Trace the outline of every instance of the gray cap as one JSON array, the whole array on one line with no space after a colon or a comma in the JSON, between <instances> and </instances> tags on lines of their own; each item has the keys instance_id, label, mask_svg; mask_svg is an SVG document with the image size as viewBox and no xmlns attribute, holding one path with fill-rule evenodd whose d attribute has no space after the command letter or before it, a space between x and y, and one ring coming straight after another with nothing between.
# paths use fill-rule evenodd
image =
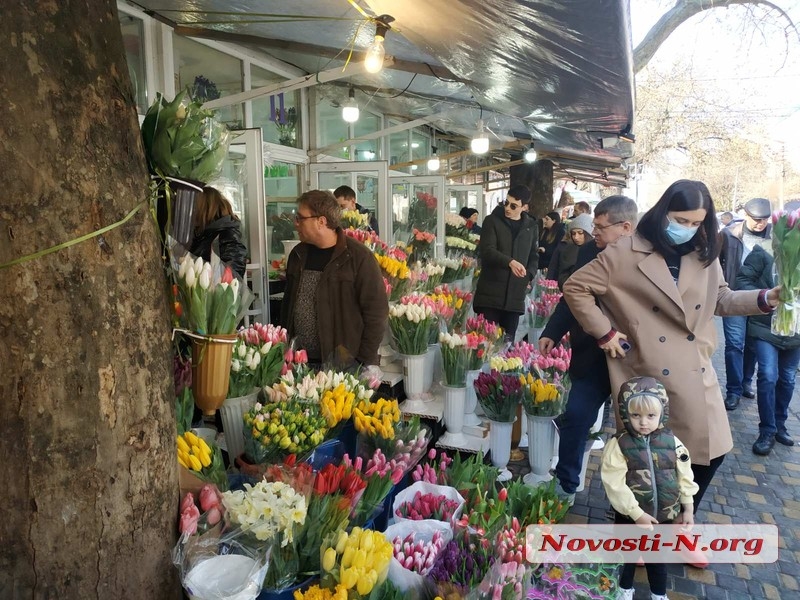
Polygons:
<instances>
[{"instance_id":1,"label":"gray cap","mask_svg":"<svg viewBox=\"0 0 800 600\"><path fill-rule=\"evenodd\" d=\"M744 205L745 212L751 217L755 219L762 219L769 218L772 211L770 201L764 198L753 198Z\"/></svg>"},{"instance_id":2,"label":"gray cap","mask_svg":"<svg viewBox=\"0 0 800 600\"><path fill-rule=\"evenodd\" d=\"M571 232L574 230L580 229L587 233L588 237L592 235L593 225L592 217L587 214L581 214L570 221L568 225L568 231Z\"/></svg>"}]
</instances>

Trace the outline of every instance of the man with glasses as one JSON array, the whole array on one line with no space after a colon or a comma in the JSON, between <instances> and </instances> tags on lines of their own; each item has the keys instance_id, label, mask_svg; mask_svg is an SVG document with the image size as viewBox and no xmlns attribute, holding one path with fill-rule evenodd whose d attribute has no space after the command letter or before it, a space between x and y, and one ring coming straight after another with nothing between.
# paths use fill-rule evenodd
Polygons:
<instances>
[{"instance_id":1,"label":"man with glasses","mask_svg":"<svg viewBox=\"0 0 800 600\"><path fill-rule=\"evenodd\" d=\"M530 199L531 192L525 185L514 185L509 190L505 202L498 206L483 221L480 246L481 268L473 304L475 312L496 323L503 328L507 340L513 341L521 315L525 309L524 301L528 286L536 273L538 265L538 228L535 220L525 209Z\"/></svg>"},{"instance_id":2,"label":"man with glasses","mask_svg":"<svg viewBox=\"0 0 800 600\"><path fill-rule=\"evenodd\" d=\"M566 302L562 297L539 340L540 353L547 354L569 330L572 355L569 369L571 388L564 413L559 419L559 459L555 470L558 481L557 492L572 505L579 480L588 434L600 408L611 393L607 363L605 354L593 337L584 332L572 314ZM580 247L575 266L575 272L593 260L602 250L622 237L632 235L635 229L638 208L635 201L625 196L610 196L597 204L593 221L593 240Z\"/></svg>"},{"instance_id":3,"label":"man with glasses","mask_svg":"<svg viewBox=\"0 0 800 600\"><path fill-rule=\"evenodd\" d=\"M736 279L742 265L750 252L758 245L771 255L771 224L769 220L772 210L771 203L766 198L753 198L744 205L745 219L735 223L722 230L722 248L720 254L720 261L725 279L731 289L736 289ZM725 339L726 389L725 408L730 411L735 410L739 405L740 397L755 398L752 383L756 361L755 354L746 339L747 317L743 316L723 317L723 328Z\"/></svg>"},{"instance_id":4,"label":"man with glasses","mask_svg":"<svg viewBox=\"0 0 800 600\"><path fill-rule=\"evenodd\" d=\"M301 242L290 253L287 260L287 284L281 308L281 323L288 331L289 338L295 340L298 347L307 349L310 364L328 364L342 368L356 365L379 365L378 350L385 331L388 317L388 301L380 268L371 251L361 243L345 235L340 226L341 210L330 191L312 190L298 197L294 220Z\"/></svg>"}]
</instances>

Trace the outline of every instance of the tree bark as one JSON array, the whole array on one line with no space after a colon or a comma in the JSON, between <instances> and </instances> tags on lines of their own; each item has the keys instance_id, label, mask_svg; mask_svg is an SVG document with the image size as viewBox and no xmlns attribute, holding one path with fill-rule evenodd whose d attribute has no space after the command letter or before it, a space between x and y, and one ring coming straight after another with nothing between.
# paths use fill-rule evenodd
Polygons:
<instances>
[{"instance_id":1,"label":"tree bark","mask_svg":"<svg viewBox=\"0 0 800 600\"><path fill-rule=\"evenodd\" d=\"M772 2L764 0L677 0L674 6L660 17L657 23L649 30L645 37L635 49L633 54L634 64L634 73L638 73L644 68L667 38L683 23L695 15L707 10L738 5L751 5L764 7L769 11L776 11L782 19L786 21L789 28L797 31L796 27L789 15L781 8Z\"/></svg>"},{"instance_id":2,"label":"tree bark","mask_svg":"<svg viewBox=\"0 0 800 600\"><path fill-rule=\"evenodd\" d=\"M175 538L178 495L168 298L155 225L148 212L148 180L115 0L71 2L24 0L5 9L0 24L0 133L0 182L3 192L0 202L0 265L117 222L144 201L138 212L123 225L71 247L0 270L0 409L0 442L4 513L0 525L0 598L21 598L176 598L179 592L169 554Z\"/></svg>"},{"instance_id":3,"label":"tree bark","mask_svg":"<svg viewBox=\"0 0 800 600\"><path fill-rule=\"evenodd\" d=\"M531 191L531 200L529 208L529 213L537 218L541 218L553 209L553 162L543 159L530 164L517 165L510 168L510 186L521 184L527 186Z\"/></svg>"}]
</instances>

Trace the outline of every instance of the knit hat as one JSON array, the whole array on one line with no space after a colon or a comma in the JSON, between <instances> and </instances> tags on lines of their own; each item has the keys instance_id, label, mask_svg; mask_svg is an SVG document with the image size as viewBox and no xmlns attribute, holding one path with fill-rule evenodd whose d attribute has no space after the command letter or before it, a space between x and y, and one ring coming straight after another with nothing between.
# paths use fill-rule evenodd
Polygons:
<instances>
[{"instance_id":1,"label":"knit hat","mask_svg":"<svg viewBox=\"0 0 800 600\"><path fill-rule=\"evenodd\" d=\"M568 225L568 231L571 232L578 229L583 230L588 236L592 236L593 224L592 217L588 214L581 214L570 221Z\"/></svg>"},{"instance_id":2,"label":"knit hat","mask_svg":"<svg viewBox=\"0 0 800 600\"><path fill-rule=\"evenodd\" d=\"M507 195L512 197L518 200L523 204L528 204L531 196L531 193L529 188L523 185L513 185L508 191Z\"/></svg>"}]
</instances>

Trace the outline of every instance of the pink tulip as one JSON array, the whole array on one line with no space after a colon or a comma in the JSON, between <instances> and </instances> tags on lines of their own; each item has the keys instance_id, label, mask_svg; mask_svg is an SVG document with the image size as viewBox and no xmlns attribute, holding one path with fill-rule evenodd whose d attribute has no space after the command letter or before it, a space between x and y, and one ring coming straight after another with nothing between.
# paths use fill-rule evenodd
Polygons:
<instances>
[{"instance_id":1,"label":"pink tulip","mask_svg":"<svg viewBox=\"0 0 800 600\"><path fill-rule=\"evenodd\" d=\"M206 519L209 525L213 526L217 524L221 519L222 514L218 506L214 506L206 514Z\"/></svg>"},{"instance_id":2,"label":"pink tulip","mask_svg":"<svg viewBox=\"0 0 800 600\"><path fill-rule=\"evenodd\" d=\"M232 270L229 266L226 266L223 272L221 279L221 283L232 283L233 279L233 275Z\"/></svg>"},{"instance_id":3,"label":"pink tulip","mask_svg":"<svg viewBox=\"0 0 800 600\"><path fill-rule=\"evenodd\" d=\"M221 499L216 487L211 484L205 484L201 489L199 493L199 501L201 509L206 512L219 506Z\"/></svg>"},{"instance_id":4,"label":"pink tulip","mask_svg":"<svg viewBox=\"0 0 800 600\"><path fill-rule=\"evenodd\" d=\"M190 507L195 505L194 497L192 493L187 493L183 498L180 505L180 513L185 512Z\"/></svg>"},{"instance_id":5,"label":"pink tulip","mask_svg":"<svg viewBox=\"0 0 800 600\"><path fill-rule=\"evenodd\" d=\"M197 526L200 515L199 511L193 503L182 513L180 519L179 530L182 534L185 533L192 535L197 532Z\"/></svg>"}]
</instances>

